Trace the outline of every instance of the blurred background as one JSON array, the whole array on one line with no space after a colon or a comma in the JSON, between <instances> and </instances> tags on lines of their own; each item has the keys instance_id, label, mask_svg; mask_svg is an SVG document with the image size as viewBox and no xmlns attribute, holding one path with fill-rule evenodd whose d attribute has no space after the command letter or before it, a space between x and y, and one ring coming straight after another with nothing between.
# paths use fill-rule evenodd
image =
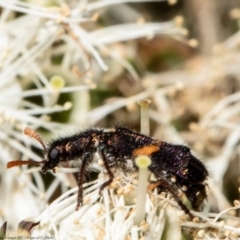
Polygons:
<instances>
[{"instance_id":1,"label":"blurred background","mask_svg":"<svg viewBox=\"0 0 240 240\"><path fill-rule=\"evenodd\" d=\"M55 183L52 176L47 177L54 183L50 191L48 184L44 183L39 172L26 167L13 169L6 171L6 162L17 159L32 159L37 161L41 160L41 149L36 141L23 135L22 130L26 126L36 129L46 142L51 138L76 132L91 126L107 128L119 124L140 131L140 113L137 101L148 97L152 101L150 106L151 136L164 141L191 146L192 150L206 165L210 173L208 193L208 201L205 205L205 212L218 213L231 206L239 199L240 111L240 0L221 1L217 0L119 1L55 0L34 0L30 1L0 0L0 165L0 225L7 220L12 228L26 217L39 214L46 204L56 197L56 190L64 192L69 186L64 186L65 177L58 177ZM238 211L231 214L238 216Z\"/></svg>"}]
</instances>

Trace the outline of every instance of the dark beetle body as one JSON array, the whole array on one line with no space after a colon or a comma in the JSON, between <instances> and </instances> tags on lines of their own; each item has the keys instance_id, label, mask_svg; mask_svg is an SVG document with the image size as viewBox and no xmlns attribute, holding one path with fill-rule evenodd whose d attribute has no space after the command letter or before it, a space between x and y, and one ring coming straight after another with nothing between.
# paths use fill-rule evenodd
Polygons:
<instances>
[{"instance_id":1,"label":"dark beetle body","mask_svg":"<svg viewBox=\"0 0 240 240\"><path fill-rule=\"evenodd\" d=\"M103 161L105 167L109 176L109 180L102 185L100 190L111 183L114 177L111 168L120 168L126 171L132 171L127 164L128 160L133 160L140 155L146 155L152 160L149 170L152 172L159 183L159 189L164 189L170 192L177 201L180 206L185 212L189 213L188 209L182 202L179 193L184 193L189 201L192 209L199 210L202 203L206 197L206 180L208 176L208 171L202 162L192 155L188 147L181 145L175 145L160 141L122 127L109 129L92 129L86 130L75 135L57 139L49 144L45 157L47 161L42 168L42 172L52 170L61 163L73 160L81 159L81 165L78 178L78 186L79 188L77 209L82 203L82 185L84 181L84 175L87 167L93 160L95 152L98 152ZM133 168L136 168L134 164L133 162Z\"/></svg>"}]
</instances>

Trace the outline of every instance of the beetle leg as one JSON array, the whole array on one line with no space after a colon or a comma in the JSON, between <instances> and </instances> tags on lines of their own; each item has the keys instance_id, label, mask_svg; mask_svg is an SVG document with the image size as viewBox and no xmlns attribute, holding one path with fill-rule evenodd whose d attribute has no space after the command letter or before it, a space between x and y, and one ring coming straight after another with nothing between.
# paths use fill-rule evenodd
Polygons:
<instances>
[{"instance_id":1,"label":"beetle leg","mask_svg":"<svg viewBox=\"0 0 240 240\"><path fill-rule=\"evenodd\" d=\"M99 194L101 194L101 193L104 188L112 183L114 176L108 164L107 158L106 157L106 153L104 153L104 148L103 145L100 149L99 154L102 160L103 160L104 166L107 171L109 178L108 180L101 185L99 190Z\"/></svg>"},{"instance_id":2,"label":"beetle leg","mask_svg":"<svg viewBox=\"0 0 240 240\"><path fill-rule=\"evenodd\" d=\"M90 163L93 158L92 154L88 153L85 153L82 159L82 164L80 170L78 174L77 185L78 183L78 193L77 202L76 211L78 210L81 205L82 207L83 201L83 185L85 176L84 176L86 169L87 165Z\"/></svg>"}]
</instances>

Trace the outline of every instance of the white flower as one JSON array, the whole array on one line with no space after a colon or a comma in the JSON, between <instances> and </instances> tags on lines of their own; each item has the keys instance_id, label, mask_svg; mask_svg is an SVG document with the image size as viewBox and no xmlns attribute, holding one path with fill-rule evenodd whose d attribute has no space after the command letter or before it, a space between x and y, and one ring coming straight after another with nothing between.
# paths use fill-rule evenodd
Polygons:
<instances>
[{"instance_id":1,"label":"white flower","mask_svg":"<svg viewBox=\"0 0 240 240\"><path fill-rule=\"evenodd\" d=\"M99 188L104 181L104 177L101 173L99 178L93 182L84 184L84 203L77 212L75 211L77 195L76 193L78 189L76 188L70 190L57 199L44 210L39 217L33 219L33 222L40 222L38 226L33 229L32 236L54 236L58 239L124 239L128 237L131 239L139 239L139 236L143 236L149 239L160 239L163 233L165 223L168 218L165 211L171 214L171 221L175 222L171 227L171 233L174 236L181 236L179 216L176 209L169 206L167 207L169 200L164 198L156 192L149 191L147 195L147 199L145 204L146 210L145 214L146 218L138 227L134 221L136 206L136 191L137 187L136 174L131 175L127 177L121 174L120 176L115 178L109 189L105 188L100 196L99 193Z\"/></svg>"}]
</instances>

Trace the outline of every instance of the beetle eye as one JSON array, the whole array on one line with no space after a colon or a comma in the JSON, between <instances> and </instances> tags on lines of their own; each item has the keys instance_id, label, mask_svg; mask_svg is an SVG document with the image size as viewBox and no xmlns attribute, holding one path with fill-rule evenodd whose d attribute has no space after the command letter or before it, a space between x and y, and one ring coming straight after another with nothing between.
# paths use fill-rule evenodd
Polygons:
<instances>
[{"instance_id":1,"label":"beetle eye","mask_svg":"<svg viewBox=\"0 0 240 240\"><path fill-rule=\"evenodd\" d=\"M57 158L59 154L59 150L55 148L51 150L50 155L50 159L56 159Z\"/></svg>"}]
</instances>

